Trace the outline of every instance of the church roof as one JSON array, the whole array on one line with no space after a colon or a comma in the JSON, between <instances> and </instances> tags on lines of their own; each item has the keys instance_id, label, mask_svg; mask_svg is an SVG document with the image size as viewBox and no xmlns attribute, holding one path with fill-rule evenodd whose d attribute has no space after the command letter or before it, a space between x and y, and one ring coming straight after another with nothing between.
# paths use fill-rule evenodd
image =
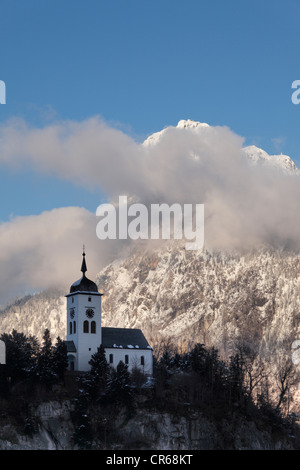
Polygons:
<instances>
[{"instance_id":1,"label":"church roof","mask_svg":"<svg viewBox=\"0 0 300 470\"><path fill-rule=\"evenodd\" d=\"M98 289L96 284L85 276L84 274L78 281L74 282L70 288L70 293L79 292L77 291L86 292L98 292Z\"/></svg>"},{"instance_id":2,"label":"church roof","mask_svg":"<svg viewBox=\"0 0 300 470\"><path fill-rule=\"evenodd\" d=\"M134 349L152 349L140 329L130 329L120 328L106 327L102 327L102 344L104 348L111 348ZM76 347L73 341L65 341L68 353L77 352Z\"/></svg>"},{"instance_id":3,"label":"church roof","mask_svg":"<svg viewBox=\"0 0 300 470\"><path fill-rule=\"evenodd\" d=\"M82 263L81 270L83 274L81 278L73 283L70 288L70 293L79 292L97 292L98 294L98 288L96 284L94 282L87 278L85 274L87 270L86 262L85 257L85 252L83 252L83 258Z\"/></svg>"},{"instance_id":4,"label":"church roof","mask_svg":"<svg viewBox=\"0 0 300 470\"><path fill-rule=\"evenodd\" d=\"M102 327L102 343L105 348L113 348L136 349L151 349L149 344L140 329L113 328L111 327Z\"/></svg>"},{"instance_id":5,"label":"church roof","mask_svg":"<svg viewBox=\"0 0 300 470\"><path fill-rule=\"evenodd\" d=\"M75 352L77 351L75 345L73 341L64 341L65 344L67 349L67 352Z\"/></svg>"}]
</instances>

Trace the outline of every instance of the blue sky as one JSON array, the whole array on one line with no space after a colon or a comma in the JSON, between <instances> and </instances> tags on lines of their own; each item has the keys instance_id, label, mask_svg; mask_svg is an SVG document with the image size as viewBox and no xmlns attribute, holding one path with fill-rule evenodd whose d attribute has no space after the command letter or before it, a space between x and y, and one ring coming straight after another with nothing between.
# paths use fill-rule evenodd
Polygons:
<instances>
[{"instance_id":1,"label":"blue sky","mask_svg":"<svg viewBox=\"0 0 300 470\"><path fill-rule=\"evenodd\" d=\"M176 160L177 167L172 167L172 161L157 153L149 169L140 162L137 143L142 142L147 136L168 126L176 126L179 120L190 119L216 126L228 126L233 134L221 131L210 152L223 158L223 143L229 150L239 145L239 136L244 138L244 145L254 144L271 154L282 153L289 155L300 168L300 106L292 103L292 82L300 79L299 46L300 0L206 0L0 0L0 79L6 83L6 104L0 104L0 265L0 304L18 294L45 288L57 281L72 281L79 262L74 256L86 242L95 260L88 259L89 267L95 275L109 250L106 244L99 244L95 234L95 214L97 206L104 201L112 183L111 195L133 187L138 191L149 182L157 193L165 186L176 199L176 189L194 187L180 175L196 176L185 169L180 158ZM279 197L277 205L284 214L291 199L295 203L290 209L291 221L296 220L298 190L293 186L283 203ZM283 223L280 215L265 229L270 233L278 227L296 236L299 228ZM244 190L243 182L235 178L234 170L229 167L231 186L226 187L230 202L231 188ZM237 224L243 224L243 214L236 210ZM258 214L252 225L261 225ZM263 182L258 190L263 194Z\"/></svg>"},{"instance_id":2,"label":"blue sky","mask_svg":"<svg viewBox=\"0 0 300 470\"><path fill-rule=\"evenodd\" d=\"M176 125L180 119L194 119L214 125L225 125L246 139L246 144L254 143L270 153L284 152L300 163L300 107L291 103L291 82L300 78L298 54L300 7L298 0L226 0L190 0L185 2L176 0L35 0L1 0L0 56L0 79L5 81L7 89L7 105L0 105L0 125L13 117L22 117L32 126L43 127L56 119L80 121L96 115L138 140L169 125ZM7 202L1 207L0 220L7 220L10 215L36 214L45 209L68 205L82 205L93 211L99 201L100 195L51 176L40 175L30 168L21 172L2 166L0 178L2 197Z\"/></svg>"}]
</instances>

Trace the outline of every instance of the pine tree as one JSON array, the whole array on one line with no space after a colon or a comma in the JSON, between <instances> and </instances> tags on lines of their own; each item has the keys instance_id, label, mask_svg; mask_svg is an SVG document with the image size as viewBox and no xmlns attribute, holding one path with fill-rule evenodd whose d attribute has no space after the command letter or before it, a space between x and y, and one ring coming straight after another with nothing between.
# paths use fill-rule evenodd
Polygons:
<instances>
[{"instance_id":1,"label":"pine tree","mask_svg":"<svg viewBox=\"0 0 300 470\"><path fill-rule=\"evenodd\" d=\"M197 343L192 350L189 355L189 360L192 370L198 373L199 374L203 374L205 373L206 365L206 360L207 352L201 343Z\"/></svg>"},{"instance_id":2,"label":"pine tree","mask_svg":"<svg viewBox=\"0 0 300 470\"><path fill-rule=\"evenodd\" d=\"M89 392L92 398L96 397L101 400L103 397L107 383L110 369L106 359L105 350L102 344L97 350L97 352L93 354L89 363L91 365L91 369L87 375L87 380L89 380Z\"/></svg>"},{"instance_id":3,"label":"pine tree","mask_svg":"<svg viewBox=\"0 0 300 470\"><path fill-rule=\"evenodd\" d=\"M117 406L124 405L131 411L133 404L133 391L131 386L130 375L128 371L128 366L123 363L125 362L120 361L116 369L112 369L110 378L108 381L108 386L106 396L110 403L114 404Z\"/></svg>"},{"instance_id":4,"label":"pine tree","mask_svg":"<svg viewBox=\"0 0 300 470\"><path fill-rule=\"evenodd\" d=\"M34 376L36 370L37 360L40 350L40 346L38 340L32 336L27 336L23 333L19 333L14 329L11 334L3 333L0 338L6 343L6 356L9 372L12 382L16 382L25 378Z\"/></svg>"},{"instance_id":5,"label":"pine tree","mask_svg":"<svg viewBox=\"0 0 300 470\"><path fill-rule=\"evenodd\" d=\"M67 349L64 341L59 337L57 337L57 341L53 351L53 369L54 371L57 375L60 380L63 379L65 371L66 371L68 366L68 362Z\"/></svg>"},{"instance_id":6,"label":"pine tree","mask_svg":"<svg viewBox=\"0 0 300 470\"><path fill-rule=\"evenodd\" d=\"M74 423L75 430L73 435L74 441L80 448L85 449L90 449L92 444L92 429L91 422L88 409L89 409L90 399L90 385L89 374L84 374L83 376L79 377L78 382L79 387L78 390L78 396L75 400L75 404L74 411L72 415Z\"/></svg>"},{"instance_id":7,"label":"pine tree","mask_svg":"<svg viewBox=\"0 0 300 470\"><path fill-rule=\"evenodd\" d=\"M228 372L228 382L230 393L230 397L232 402L236 402L240 403L245 396L243 384L244 384L244 365L241 357L238 353L230 357Z\"/></svg>"},{"instance_id":8,"label":"pine tree","mask_svg":"<svg viewBox=\"0 0 300 470\"><path fill-rule=\"evenodd\" d=\"M109 366L106 359L105 350L102 344L100 347L98 347L97 352L93 354L89 363L91 366L90 375L100 384L105 384L109 373Z\"/></svg>"},{"instance_id":9,"label":"pine tree","mask_svg":"<svg viewBox=\"0 0 300 470\"><path fill-rule=\"evenodd\" d=\"M43 345L41 349L41 352L38 358L37 371L37 375L40 381L47 386L49 386L55 382L57 378L57 376L54 370L54 364L53 357L54 349L52 345L52 342L49 330L47 328L44 333L43 340Z\"/></svg>"}]
</instances>

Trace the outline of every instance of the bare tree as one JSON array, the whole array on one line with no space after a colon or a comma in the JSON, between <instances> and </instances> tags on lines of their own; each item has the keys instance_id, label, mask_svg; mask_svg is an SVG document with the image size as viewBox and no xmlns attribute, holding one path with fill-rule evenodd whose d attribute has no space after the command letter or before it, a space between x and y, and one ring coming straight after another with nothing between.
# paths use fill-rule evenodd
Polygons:
<instances>
[{"instance_id":1,"label":"bare tree","mask_svg":"<svg viewBox=\"0 0 300 470\"><path fill-rule=\"evenodd\" d=\"M265 366L264 363L259 356L257 348L245 343L239 343L236 347L237 351L239 354L243 365L244 373L245 386L248 393L251 398L253 398L253 392L255 388L259 385L266 376Z\"/></svg>"},{"instance_id":2,"label":"bare tree","mask_svg":"<svg viewBox=\"0 0 300 470\"><path fill-rule=\"evenodd\" d=\"M279 389L279 395L276 407L278 410L283 404L287 403L287 412L289 408L289 401L288 399L290 390L293 385L295 385L297 377L296 371L293 363L292 362L290 357L283 353L279 354L277 357L277 364L276 379L277 385Z\"/></svg>"}]
</instances>

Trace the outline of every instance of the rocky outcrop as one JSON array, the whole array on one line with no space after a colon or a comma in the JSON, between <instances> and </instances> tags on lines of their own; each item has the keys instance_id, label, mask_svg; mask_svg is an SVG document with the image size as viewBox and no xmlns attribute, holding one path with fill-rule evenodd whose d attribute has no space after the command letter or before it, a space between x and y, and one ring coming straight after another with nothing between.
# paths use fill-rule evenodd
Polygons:
<instances>
[{"instance_id":1,"label":"rocky outcrop","mask_svg":"<svg viewBox=\"0 0 300 470\"><path fill-rule=\"evenodd\" d=\"M70 411L72 407L69 401L60 402L58 401L43 402L37 406L30 406L30 415L31 429L25 431L25 425L21 432L19 425L17 426L8 420L1 428L0 435L0 450L68 450L73 448L72 437L74 429L70 417Z\"/></svg>"},{"instance_id":2,"label":"rocky outcrop","mask_svg":"<svg viewBox=\"0 0 300 470\"><path fill-rule=\"evenodd\" d=\"M95 434L92 445L92 449L108 449L117 451L129 449L152 450L224 450L228 449L237 450L270 450L293 449L293 438L278 434L274 437L271 429L259 429L255 423L241 418L238 414L231 420L223 419L219 422L211 421L198 410L187 410L186 416L168 412L138 408L130 419L122 412L116 417L113 434L108 428L101 436ZM17 430L19 429L9 422L1 427L0 436L0 450L78 450L73 441L74 426L70 417L72 406L71 401L50 401L31 408L31 416L37 425L34 433L26 435ZM99 413L99 409L94 411Z\"/></svg>"},{"instance_id":3,"label":"rocky outcrop","mask_svg":"<svg viewBox=\"0 0 300 470\"><path fill-rule=\"evenodd\" d=\"M214 450L221 449L243 450L292 449L292 443L283 438L278 438L273 440L271 433L265 430L258 430L254 422L243 420L238 418L234 421L223 420L219 423L211 421L200 412L195 411L186 416L180 416L168 413L154 411L146 414L142 411L139 411L134 418L122 426L122 434L124 440L130 448L135 445L145 449L190 450Z\"/></svg>"}]
</instances>

